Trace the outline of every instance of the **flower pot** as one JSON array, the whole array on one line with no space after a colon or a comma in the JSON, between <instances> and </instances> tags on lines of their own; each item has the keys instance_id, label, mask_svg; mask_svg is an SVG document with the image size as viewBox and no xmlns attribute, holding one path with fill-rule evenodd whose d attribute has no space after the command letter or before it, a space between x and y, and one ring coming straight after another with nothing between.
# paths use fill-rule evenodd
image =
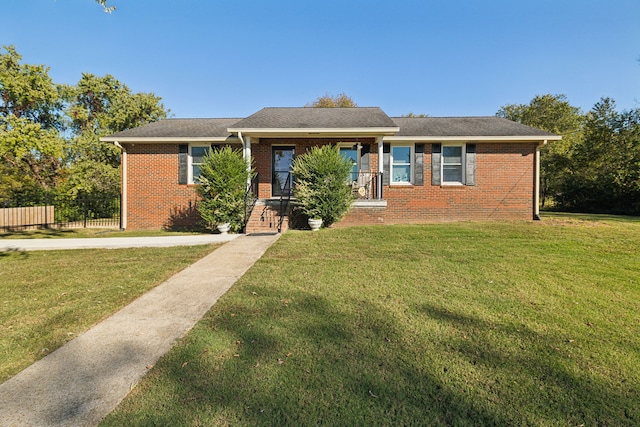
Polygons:
<instances>
[{"instance_id":1,"label":"flower pot","mask_svg":"<svg viewBox=\"0 0 640 427\"><path fill-rule=\"evenodd\" d=\"M320 219L309 218L308 221L309 227L310 227L312 231L318 231L320 228L324 220Z\"/></svg>"},{"instance_id":2,"label":"flower pot","mask_svg":"<svg viewBox=\"0 0 640 427\"><path fill-rule=\"evenodd\" d=\"M222 223L224 224L219 224L217 225L217 229L220 233L221 234L227 234L230 229L230 223Z\"/></svg>"}]
</instances>

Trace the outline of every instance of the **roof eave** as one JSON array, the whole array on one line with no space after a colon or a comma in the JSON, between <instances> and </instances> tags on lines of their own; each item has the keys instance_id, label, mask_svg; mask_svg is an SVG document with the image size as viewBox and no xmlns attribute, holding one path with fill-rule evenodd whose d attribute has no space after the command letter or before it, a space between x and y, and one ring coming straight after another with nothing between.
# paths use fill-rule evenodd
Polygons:
<instances>
[{"instance_id":1,"label":"roof eave","mask_svg":"<svg viewBox=\"0 0 640 427\"><path fill-rule=\"evenodd\" d=\"M240 141L236 136L218 137L140 137L126 137L109 136L100 138L100 141L104 142L137 143L179 143L200 142L204 143L207 142L211 143L234 142L240 143Z\"/></svg>"},{"instance_id":2,"label":"roof eave","mask_svg":"<svg viewBox=\"0 0 640 427\"><path fill-rule=\"evenodd\" d=\"M399 127L365 127L363 128L228 128L227 131L233 134L242 133L242 135L257 137L325 137L348 136L389 136L394 135L399 131Z\"/></svg>"},{"instance_id":3,"label":"roof eave","mask_svg":"<svg viewBox=\"0 0 640 427\"><path fill-rule=\"evenodd\" d=\"M561 140L563 136L555 135L542 136L534 135L528 135L524 136L385 136L383 140L390 142L431 142L454 141L494 142L532 142L555 141Z\"/></svg>"}]
</instances>

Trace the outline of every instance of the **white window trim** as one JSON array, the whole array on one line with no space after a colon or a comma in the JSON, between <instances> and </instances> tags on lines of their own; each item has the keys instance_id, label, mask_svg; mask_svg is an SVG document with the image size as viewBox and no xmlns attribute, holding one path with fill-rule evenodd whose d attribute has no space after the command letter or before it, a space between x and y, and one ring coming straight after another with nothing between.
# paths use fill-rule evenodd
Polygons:
<instances>
[{"instance_id":1,"label":"white window trim","mask_svg":"<svg viewBox=\"0 0 640 427\"><path fill-rule=\"evenodd\" d=\"M415 180L414 181L415 169L415 143L410 144L391 144L389 151L389 181L390 185L399 186L405 185L406 186L413 185ZM394 164L393 157L393 149L399 147L410 147L410 160L409 164L410 168L410 173L409 182L401 181L395 181L393 178L393 168Z\"/></svg>"},{"instance_id":2,"label":"white window trim","mask_svg":"<svg viewBox=\"0 0 640 427\"><path fill-rule=\"evenodd\" d=\"M198 184L198 183L194 181L193 171L193 167L194 165L192 152L193 148L206 148L211 149L211 145L209 144L205 145L201 144L189 144L188 157L188 183L191 184Z\"/></svg>"},{"instance_id":3,"label":"white window trim","mask_svg":"<svg viewBox=\"0 0 640 427\"><path fill-rule=\"evenodd\" d=\"M460 143L442 143L441 156L440 162L441 162L440 172L441 186L464 186L466 182L466 143L458 142ZM461 147L461 181L445 181L444 176L445 157L444 152L444 147Z\"/></svg>"}]
</instances>

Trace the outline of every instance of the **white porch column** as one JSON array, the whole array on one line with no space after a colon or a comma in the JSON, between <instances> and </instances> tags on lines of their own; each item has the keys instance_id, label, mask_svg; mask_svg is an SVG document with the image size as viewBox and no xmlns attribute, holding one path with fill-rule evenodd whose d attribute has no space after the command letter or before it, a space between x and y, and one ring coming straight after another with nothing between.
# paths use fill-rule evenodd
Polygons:
<instances>
[{"instance_id":1,"label":"white porch column","mask_svg":"<svg viewBox=\"0 0 640 427\"><path fill-rule=\"evenodd\" d=\"M247 136L243 138L240 132L238 132L238 138L242 141L243 145L243 157L247 163L247 171L250 171L252 166L251 163L251 137ZM251 177L249 176L247 180L247 188L251 187Z\"/></svg>"}]
</instances>

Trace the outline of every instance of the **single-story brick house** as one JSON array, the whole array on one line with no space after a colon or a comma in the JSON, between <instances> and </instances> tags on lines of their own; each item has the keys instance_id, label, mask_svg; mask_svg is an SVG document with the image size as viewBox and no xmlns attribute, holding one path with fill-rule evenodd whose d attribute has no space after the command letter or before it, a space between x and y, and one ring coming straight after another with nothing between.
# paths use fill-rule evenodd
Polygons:
<instances>
[{"instance_id":1,"label":"single-story brick house","mask_svg":"<svg viewBox=\"0 0 640 427\"><path fill-rule=\"evenodd\" d=\"M253 158L257 175L257 201L247 225L247 232L285 229L292 224L290 205L281 211L280 199L291 194L286 184L292 159L315 145L338 144L343 154L353 161L352 185L357 198L346 217L335 225L412 223L459 220L534 219L538 217L539 171L539 148L548 142L559 140L560 136L497 117L390 117L379 108L304 108L265 108L246 118L167 119L104 137L101 141L113 143L122 149L122 213L124 228L143 229L191 225L197 223L197 177L202 156L211 146L228 145L242 149L246 159Z\"/></svg>"}]
</instances>

